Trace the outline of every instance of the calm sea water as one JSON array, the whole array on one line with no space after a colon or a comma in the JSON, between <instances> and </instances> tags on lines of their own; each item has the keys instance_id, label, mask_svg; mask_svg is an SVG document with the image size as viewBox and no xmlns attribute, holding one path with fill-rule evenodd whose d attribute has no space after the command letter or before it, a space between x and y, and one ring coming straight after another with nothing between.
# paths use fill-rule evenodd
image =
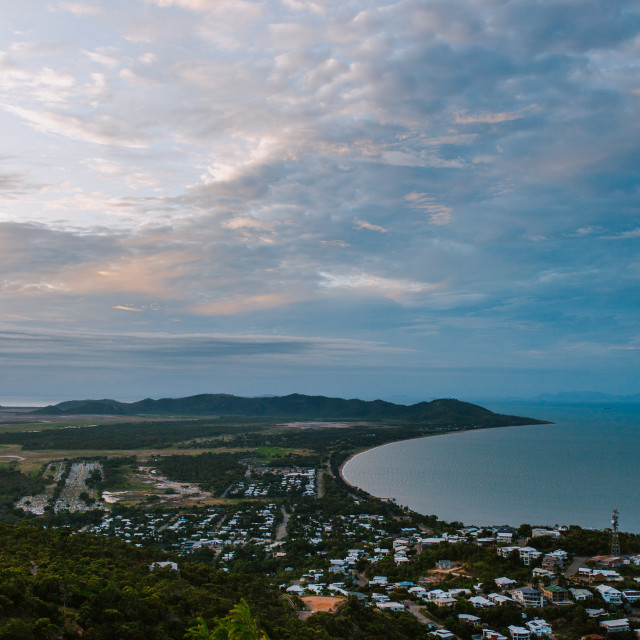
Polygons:
<instances>
[{"instance_id":1,"label":"calm sea water","mask_svg":"<svg viewBox=\"0 0 640 640\"><path fill-rule=\"evenodd\" d=\"M360 453L344 466L344 476L347 481L378 497L395 498L397 502L423 514L436 514L440 519L479 525L528 523L541 525L572 524L601 529L610 526L612 508L620 510L620 530L640 533L640 405L615 405L610 408L589 406L509 405L487 406L493 411L554 421L552 425L524 426L454 433L389 444Z\"/></svg>"}]
</instances>

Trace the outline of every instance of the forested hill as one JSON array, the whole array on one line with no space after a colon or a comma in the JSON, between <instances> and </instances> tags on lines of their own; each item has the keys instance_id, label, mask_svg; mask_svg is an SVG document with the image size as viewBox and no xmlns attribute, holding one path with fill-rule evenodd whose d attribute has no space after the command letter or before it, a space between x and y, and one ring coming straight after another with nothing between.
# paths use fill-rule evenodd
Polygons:
<instances>
[{"instance_id":1,"label":"forested hill","mask_svg":"<svg viewBox=\"0 0 640 640\"><path fill-rule=\"evenodd\" d=\"M224 394L203 394L189 397L176 399L166 398L158 400L148 399L132 403L124 403L113 400L90 400L68 401L36 410L37 414L74 415L82 414L105 415L151 415L267 417L302 420L334 420L385 421L432 424L468 424L494 426L542 423L535 419L497 414L477 405L452 399L442 399L405 406L380 400L368 401L296 394L279 397L247 398Z\"/></svg>"}]
</instances>

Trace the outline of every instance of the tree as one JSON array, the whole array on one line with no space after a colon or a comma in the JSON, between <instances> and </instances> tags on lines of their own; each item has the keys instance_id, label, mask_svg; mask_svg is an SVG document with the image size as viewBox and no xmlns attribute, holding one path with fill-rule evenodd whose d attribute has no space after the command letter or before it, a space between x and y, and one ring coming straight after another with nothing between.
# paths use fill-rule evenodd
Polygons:
<instances>
[{"instance_id":1,"label":"tree","mask_svg":"<svg viewBox=\"0 0 640 640\"><path fill-rule=\"evenodd\" d=\"M197 618L197 624L189 629L185 637L188 640L270 640L265 632L260 629L257 623L252 617L249 607L244 598L239 604L235 605L227 616L218 622L216 626L213 630L209 630L205 621L201 618Z\"/></svg>"}]
</instances>

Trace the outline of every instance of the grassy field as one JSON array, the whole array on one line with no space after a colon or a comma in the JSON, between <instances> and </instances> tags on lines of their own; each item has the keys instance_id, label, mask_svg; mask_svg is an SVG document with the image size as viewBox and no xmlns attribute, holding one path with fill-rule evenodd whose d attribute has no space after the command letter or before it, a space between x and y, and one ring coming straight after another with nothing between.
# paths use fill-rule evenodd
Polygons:
<instances>
[{"instance_id":1,"label":"grassy field","mask_svg":"<svg viewBox=\"0 0 640 640\"><path fill-rule=\"evenodd\" d=\"M260 446L255 448L256 453L260 461L268 463L277 458L285 456L289 454L302 455L307 455L312 452L306 449L294 448L271 447L267 446Z\"/></svg>"},{"instance_id":2,"label":"grassy field","mask_svg":"<svg viewBox=\"0 0 640 640\"><path fill-rule=\"evenodd\" d=\"M217 453L228 452L253 452L255 449L237 448L239 449L225 448L199 449L182 449L178 452L174 449L155 449L103 450L90 449L82 450L45 450L37 451L33 450L23 451L19 445L5 445L3 451L0 455L0 463L8 463L14 460L18 462L19 469L26 473L40 470L45 463L66 458L83 458L137 456L141 460L154 456L165 456L178 454L185 455L197 455L207 452Z\"/></svg>"}]
</instances>

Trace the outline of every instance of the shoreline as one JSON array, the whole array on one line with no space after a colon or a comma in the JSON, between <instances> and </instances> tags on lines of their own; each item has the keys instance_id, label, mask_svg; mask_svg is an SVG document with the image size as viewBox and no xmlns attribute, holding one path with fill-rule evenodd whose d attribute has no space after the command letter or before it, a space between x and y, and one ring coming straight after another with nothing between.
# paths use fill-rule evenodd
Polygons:
<instances>
[{"instance_id":1,"label":"shoreline","mask_svg":"<svg viewBox=\"0 0 640 640\"><path fill-rule=\"evenodd\" d=\"M371 493L358 486L353 484L346 479L344 475L344 468L346 464L360 454L393 444L400 442L408 442L412 440L420 440L433 437L484 430L511 428L529 426L538 426L556 424L553 422L536 422L538 423L515 425L508 425L494 426L470 428L454 429L437 433L430 433L419 437L394 440L371 447L365 447L354 452L347 457L340 465L338 471L341 480L349 487L363 491L369 495L379 500L388 500L388 498L382 498Z\"/></svg>"},{"instance_id":2,"label":"shoreline","mask_svg":"<svg viewBox=\"0 0 640 640\"><path fill-rule=\"evenodd\" d=\"M607 528L605 517L600 518L600 509L595 513L588 509L579 513L575 510L558 519L555 513L545 513L543 509L535 509L532 513L524 514L521 520L517 514L513 522L501 512L489 513L492 509L481 508L482 514L473 509L471 513L464 502L459 505L450 501L448 505L454 507L443 512L439 509L422 508L418 505L410 506L414 503L405 496L404 501L398 494L402 492L395 491L384 482L372 486L374 493L366 488L366 483L360 486L354 483L358 478L357 473L353 483L347 478L345 472L347 464L360 454L401 442L418 441L434 435L451 435L455 433L466 433L480 429L461 429L445 432L426 434L420 437L396 440L373 446L363 447L350 453L339 466L338 471L341 479L348 489L356 489L377 500L386 501L395 500L397 504L404 506L410 510L423 515L434 515L444 522L462 522L466 526L501 526L506 525L516 527L524 522L537 526L552 526L554 522L562 521L566 526L575 526L585 529L603 530ZM640 530L637 525L636 518L630 518L629 522L620 530L630 534L640 534ZM374 475L376 465L366 464L369 476ZM566 426L563 420L546 424L557 426ZM609 501L607 501L603 513L609 509ZM538 425L510 425L534 427ZM494 429L499 427L483 427L482 429ZM385 468L383 462L377 461L382 465L381 469ZM617 503L613 506L621 507Z\"/></svg>"},{"instance_id":3,"label":"shoreline","mask_svg":"<svg viewBox=\"0 0 640 640\"><path fill-rule=\"evenodd\" d=\"M582 450L594 447L613 460L623 460L628 448L636 452L640 446L640 409L619 412L594 410L590 407L572 407L548 413L554 428L538 430L529 425L527 430L499 433L492 427L481 427L493 431L471 436L468 429L432 432L416 437L377 443L344 452L345 458L334 470L345 484L345 489L362 491L361 495L383 500L395 500L417 513L436 516L444 522L462 521L467 525L500 526L506 523L516 527L523 523L548 526L558 522L586 529L603 530L609 525L611 508L616 507L623 515L624 521L619 531L640 535L640 518L631 496L640 488L638 477L620 470L620 481L631 483L627 491L616 493L602 480L603 472L592 474L600 480L589 481L594 493L591 500L584 499L570 476L585 471L585 456L559 453L578 442ZM538 461L544 471L561 472L562 487L549 485L547 495L538 490L525 501L514 500L513 495L521 491L526 471L531 465L530 455L525 453L534 444L536 455L545 458ZM480 470L489 462L509 469L511 489L502 491L491 477L485 478ZM425 437L467 432L462 441L434 441L431 445L418 442ZM374 454L352 465L353 483L346 476L346 465L359 455L368 451ZM375 453L374 449L409 440L414 442ZM444 484L450 484L448 475L457 476L454 490L444 490ZM402 478L408 474L420 473L420 480ZM625 444L615 436L626 433Z\"/></svg>"}]
</instances>

